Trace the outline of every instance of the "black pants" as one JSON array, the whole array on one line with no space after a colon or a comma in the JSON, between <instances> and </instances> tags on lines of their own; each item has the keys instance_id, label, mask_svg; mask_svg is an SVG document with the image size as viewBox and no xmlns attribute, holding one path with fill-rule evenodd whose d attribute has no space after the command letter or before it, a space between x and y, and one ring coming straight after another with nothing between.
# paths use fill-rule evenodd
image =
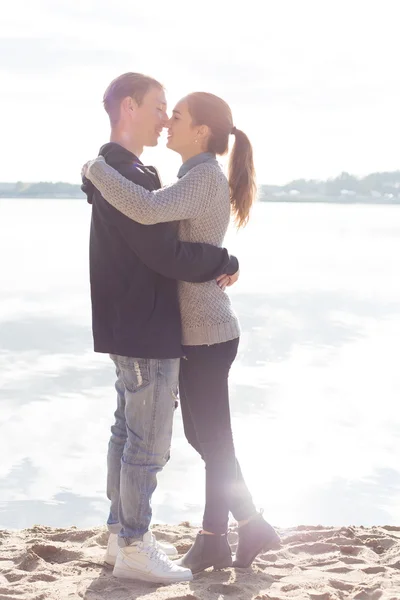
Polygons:
<instances>
[{"instance_id":1,"label":"black pants","mask_svg":"<svg viewBox=\"0 0 400 600\"><path fill-rule=\"evenodd\" d=\"M213 533L221 534L227 532L229 512L231 512L236 520L245 520L256 512L251 496L244 481L239 464L236 460L231 427L228 385L229 370L237 354L239 338L228 342L207 346L184 346L185 358L181 360L179 387L185 435L187 439L205 461L206 473L206 500L203 521L203 529Z\"/></svg>"}]
</instances>

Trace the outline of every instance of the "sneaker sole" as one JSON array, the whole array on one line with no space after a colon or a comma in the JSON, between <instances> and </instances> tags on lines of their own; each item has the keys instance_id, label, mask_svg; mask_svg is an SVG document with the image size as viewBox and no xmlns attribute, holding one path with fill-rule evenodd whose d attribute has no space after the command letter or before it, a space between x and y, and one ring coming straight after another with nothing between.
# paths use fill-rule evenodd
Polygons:
<instances>
[{"instance_id":1,"label":"sneaker sole","mask_svg":"<svg viewBox=\"0 0 400 600\"><path fill-rule=\"evenodd\" d=\"M105 563L110 566L115 566L116 560L116 555L109 555L107 553L104 559L104 563ZM179 554L177 550L173 551L175 552L165 552L165 554L169 557L175 557Z\"/></svg>"},{"instance_id":2,"label":"sneaker sole","mask_svg":"<svg viewBox=\"0 0 400 600\"><path fill-rule=\"evenodd\" d=\"M193 581L193 575L188 576L184 578L183 577L175 578L168 578L158 577L151 574L140 571L137 571L133 569L122 569L114 566L113 576L120 579L127 579L144 581L149 582L165 584L169 584L189 581Z\"/></svg>"}]
</instances>

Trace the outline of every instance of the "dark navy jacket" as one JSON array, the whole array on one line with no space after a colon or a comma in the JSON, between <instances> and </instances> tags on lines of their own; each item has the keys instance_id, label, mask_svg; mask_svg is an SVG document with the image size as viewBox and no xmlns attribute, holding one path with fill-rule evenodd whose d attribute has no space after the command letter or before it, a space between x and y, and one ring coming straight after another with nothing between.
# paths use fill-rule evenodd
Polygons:
<instances>
[{"instance_id":1,"label":"dark navy jacket","mask_svg":"<svg viewBox=\"0 0 400 600\"><path fill-rule=\"evenodd\" d=\"M90 273L94 351L140 358L176 358L181 356L181 323L177 292L177 280L200 282L211 280L224 273L233 274L238 270L238 261L225 250L208 244L181 242L177 239L179 222L161 223L149 226L132 221L106 202L97 189L86 178L82 186L92 206L92 214L90 238ZM155 168L144 166L136 156L118 144L108 142L100 150L106 161L127 178L149 190L159 189L161 184Z\"/></svg>"}]
</instances>

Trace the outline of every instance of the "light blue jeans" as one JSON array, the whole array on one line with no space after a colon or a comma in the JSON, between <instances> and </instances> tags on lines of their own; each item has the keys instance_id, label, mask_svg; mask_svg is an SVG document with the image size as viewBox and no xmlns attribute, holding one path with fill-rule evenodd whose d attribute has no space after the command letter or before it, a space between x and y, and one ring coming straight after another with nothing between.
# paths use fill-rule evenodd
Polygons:
<instances>
[{"instance_id":1,"label":"light blue jeans","mask_svg":"<svg viewBox=\"0 0 400 600\"><path fill-rule=\"evenodd\" d=\"M119 533L119 543L123 545L142 538L149 528L152 514L151 498L157 484L157 474L165 465L169 458L173 419L177 396L180 359L143 359L110 355L116 366L117 381L115 385L117 392L117 408L115 412L115 422L111 429L112 434L109 442L108 455L107 495L111 503L110 512L107 524L110 532Z\"/></svg>"}]
</instances>

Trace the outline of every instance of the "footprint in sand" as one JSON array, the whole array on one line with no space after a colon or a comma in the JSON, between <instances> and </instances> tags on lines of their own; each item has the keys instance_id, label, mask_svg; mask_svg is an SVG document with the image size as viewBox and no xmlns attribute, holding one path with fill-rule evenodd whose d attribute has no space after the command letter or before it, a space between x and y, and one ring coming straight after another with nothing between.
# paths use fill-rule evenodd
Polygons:
<instances>
[{"instance_id":1,"label":"footprint in sand","mask_svg":"<svg viewBox=\"0 0 400 600\"><path fill-rule=\"evenodd\" d=\"M49 563L56 563L61 564L82 558L82 553L68 550L51 545L42 544L38 544L31 547L30 551L34 553L38 557Z\"/></svg>"},{"instance_id":2,"label":"footprint in sand","mask_svg":"<svg viewBox=\"0 0 400 600\"><path fill-rule=\"evenodd\" d=\"M67 531L61 532L48 535L47 538L52 541L67 542L83 542L91 538L95 537L96 533L92 530L69 530ZM108 532L106 532L107 539L108 541Z\"/></svg>"},{"instance_id":3,"label":"footprint in sand","mask_svg":"<svg viewBox=\"0 0 400 600\"><path fill-rule=\"evenodd\" d=\"M171 597L171 600L200 600L201 599L197 596L190 594L186 594L188 595L180 596L174 596L173 599Z\"/></svg>"},{"instance_id":4,"label":"footprint in sand","mask_svg":"<svg viewBox=\"0 0 400 600\"><path fill-rule=\"evenodd\" d=\"M340 561L346 564L365 564L365 560L360 559L355 557L347 557L345 556L340 558Z\"/></svg>"},{"instance_id":5,"label":"footprint in sand","mask_svg":"<svg viewBox=\"0 0 400 600\"><path fill-rule=\"evenodd\" d=\"M291 552L296 553L296 554L302 552L313 555L338 551L339 547L334 544L329 544L322 542L317 542L313 543L309 543L297 545L290 548Z\"/></svg>"},{"instance_id":6,"label":"footprint in sand","mask_svg":"<svg viewBox=\"0 0 400 600\"><path fill-rule=\"evenodd\" d=\"M363 572L367 574L374 574L383 573L387 571L388 570L384 567L374 566L376 567L368 567L364 569L362 569Z\"/></svg>"},{"instance_id":7,"label":"footprint in sand","mask_svg":"<svg viewBox=\"0 0 400 600\"><path fill-rule=\"evenodd\" d=\"M54 576L46 573L38 573L29 577L28 581L33 583L39 581L52 582L57 580L57 577Z\"/></svg>"},{"instance_id":8,"label":"footprint in sand","mask_svg":"<svg viewBox=\"0 0 400 600\"><path fill-rule=\"evenodd\" d=\"M323 539L325 539L325 532L303 532L299 533L296 533L288 536L283 539L284 544L286 545L294 543L309 543L318 542Z\"/></svg>"},{"instance_id":9,"label":"footprint in sand","mask_svg":"<svg viewBox=\"0 0 400 600\"><path fill-rule=\"evenodd\" d=\"M368 587L362 586L363 588L357 594L353 596L353 600L378 600L382 597L383 593L383 591L378 587L380 586Z\"/></svg>"},{"instance_id":10,"label":"footprint in sand","mask_svg":"<svg viewBox=\"0 0 400 600\"><path fill-rule=\"evenodd\" d=\"M329 580L329 584L335 589L346 592L349 592L354 590L354 584L350 584L339 580L335 580L331 579L333 580Z\"/></svg>"},{"instance_id":11,"label":"footprint in sand","mask_svg":"<svg viewBox=\"0 0 400 600\"><path fill-rule=\"evenodd\" d=\"M18 569L29 572L35 570L41 561L41 558L35 553L31 550L29 550L23 557L21 561L18 565Z\"/></svg>"},{"instance_id":12,"label":"footprint in sand","mask_svg":"<svg viewBox=\"0 0 400 600\"><path fill-rule=\"evenodd\" d=\"M344 566L340 566L338 567L327 569L327 572L334 573L342 574L346 574L355 570L351 568Z\"/></svg>"},{"instance_id":13,"label":"footprint in sand","mask_svg":"<svg viewBox=\"0 0 400 600\"><path fill-rule=\"evenodd\" d=\"M224 595L231 595L238 594L239 598L242 592L243 592L242 588L239 587L234 585L228 584L211 584L207 589L208 591Z\"/></svg>"},{"instance_id":14,"label":"footprint in sand","mask_svg":"<svg viewBox=\"0 0 400 600\"><path fill-rule=\"evenodd\" d=\"M362 549L362 547L349 545L350 546L340 546L340 548L339 548L342 554L352 555L356 555L360 553Z\"/></svg>"},{"instance_id":15,"label":"footprint in sand","mask_svg":"<svg viewBox=\"0 0 400 600\"><path fill-rule=\"evenodd\" d=\"M261 553L258 557L259 559L270 562L274 562L278 560L279 558L277 554L266 552L268 553L262 554Z\"/></svg>"},{"instance_id":16,"label":"footprint in sand","mask_svg":"<svg viewBox=\"0 0 400 600\"><path fill-rule=\"evenodd\" d=\"M10 573L5 573L4 576L6 580L10 583L18 582L19 581L25 577L26 577L26 574L21 574L12 572Z\"/></svg>"}]
</instances>

